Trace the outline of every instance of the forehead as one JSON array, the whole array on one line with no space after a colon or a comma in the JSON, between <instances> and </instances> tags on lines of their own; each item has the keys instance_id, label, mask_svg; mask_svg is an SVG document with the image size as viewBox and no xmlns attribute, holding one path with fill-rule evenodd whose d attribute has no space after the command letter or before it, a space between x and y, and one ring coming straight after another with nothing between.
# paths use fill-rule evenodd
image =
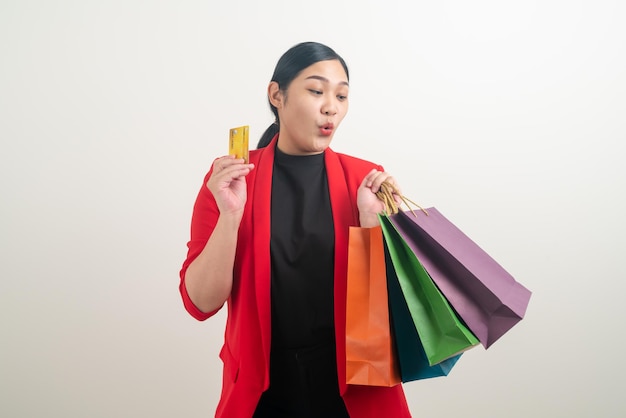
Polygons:
<instances>
[{"instance_id":1,"label":"forehead","mask_svg":"<svg viewBox=\"0 0 626 418\"><path fill-rule=\"evenodd\" d=\"M348 84L348 80L347 75L342 65L339 60L332 60L320 61L309 66L302 71L297 78L303 80L308 80L312 79L333 84Z\"/></svg>"}]
</instances>

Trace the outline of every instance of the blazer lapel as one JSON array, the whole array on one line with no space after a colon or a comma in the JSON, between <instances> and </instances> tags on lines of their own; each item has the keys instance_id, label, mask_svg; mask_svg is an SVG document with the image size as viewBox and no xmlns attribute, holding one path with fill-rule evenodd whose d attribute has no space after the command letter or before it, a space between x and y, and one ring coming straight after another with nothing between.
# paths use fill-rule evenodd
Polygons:
<instances>
[{"instance_id":1,"label":"blazer lapel","mask_svg":"<svg viewBox=\"0 0 626 418\"><path fill-rule=\"evenodd\" d=\"M345 365L346 361L345 344L345 332L346 314L345 309L347 288L346 284L347 272L347 250L349 229L349 225L358 226L358 209L355 201L356 195L352 196L348 188L343 167L337 154L328 148L325 153L325 160L328 179L330 198L333 217L335 238L334 294L335 336L337 348L337 364L340 393L344 394L347 388Z\"/></svg>"},{"instance_id":2,"label":"blazer lapel","mask_svg":"<svg viewBox=\"0 0 626 418\"><path fill-rule=\"evenodd\" d=\"M249 272L255 279L254 283L256 294L256 302L261 333L263 354L266 362L265 388L269 382L269 359L271 340L271 261L270 250L271 228L271 200L273 165L277 136L267 147L262 149L255 170L255 177L252 187L248 187L249 199L253 199L252 214L252 234L254 253L254 271Z\"/></svg>"}]
</instances>

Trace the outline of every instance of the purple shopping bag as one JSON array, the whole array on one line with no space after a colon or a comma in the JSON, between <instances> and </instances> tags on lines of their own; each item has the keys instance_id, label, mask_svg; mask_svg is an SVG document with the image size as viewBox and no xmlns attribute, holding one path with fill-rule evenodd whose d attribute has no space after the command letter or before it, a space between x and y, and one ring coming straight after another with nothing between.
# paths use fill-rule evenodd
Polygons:
<instances>
[{"instance_id":1,"label":"purple shopping bag","mask_svg":"<svg viewBox=\"0 0 626 418\"><path fill-rule=\"evenodd\" d=\"M487 348L507 332L523 318L530 300L531 292L519 283L501 266L474 242L447 219L436 208L427 208L425 213L416 211L415 216L411 213L401 211L389 217L447 300L467 326L486 348Z\"/></svg>"}]
</instances>

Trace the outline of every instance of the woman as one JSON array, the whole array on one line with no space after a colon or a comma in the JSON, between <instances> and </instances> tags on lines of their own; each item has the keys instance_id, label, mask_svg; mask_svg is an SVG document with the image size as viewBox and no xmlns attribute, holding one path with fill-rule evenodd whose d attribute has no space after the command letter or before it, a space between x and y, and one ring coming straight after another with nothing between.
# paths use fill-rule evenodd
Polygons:
<instances>
[{"instance_id":1,"label":"woman","mask_svg":"<svg viewBox=\"0 0 626 418\"><path fill-rule=\"evenodd\" d=\"M195 203L188 255L182 267L180 289L186 310L199 321L213 316L228 301L228 316L223 347L219 355L224 364L222 393L215 417L325 417L410 417L401 385L390 388L347 385L345 373L345 309L348 231L350 226L372 227L378 224L377 214L383 210L383 204L375 195L383 181L395 182L381 167L369 162L333 152L329 146L348 109L349 74L344 60L329 47L308 41L294 46L280 58L268 88L268 100L277 121L263 134L257 150L250 151L249 164L228 155L215 160Z\"/></svg>"}]
</instances>

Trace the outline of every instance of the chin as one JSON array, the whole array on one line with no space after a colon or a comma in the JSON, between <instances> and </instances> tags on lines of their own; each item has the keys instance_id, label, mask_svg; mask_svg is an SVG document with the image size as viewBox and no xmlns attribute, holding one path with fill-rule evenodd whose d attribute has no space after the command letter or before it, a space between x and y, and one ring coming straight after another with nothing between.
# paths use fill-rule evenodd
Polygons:
<instances>
[{"instance_id":1,"label":"chin","mask_svg":"<svg viewBox=\"0 0 626 418\"><path fill-rule=\"evenodd\" d=\"M330 144L325 144L324 146L320 145L316 146L311 149L311 153L313 154L317 154L322 153L327 149L328 149Z\"/></svg>"},{"instance_id":2,"label":"chin","mask_svg":"<svg viewBox=\"0 0 626 418\"><path fill-rule=\"evenodd\" d=\"M313 148L318 152L322 152L326 150L330 145L332 141L332 136L328 137L325 137L319 138L319 136L313 144Z\"/></svg>"}]
</instances>

